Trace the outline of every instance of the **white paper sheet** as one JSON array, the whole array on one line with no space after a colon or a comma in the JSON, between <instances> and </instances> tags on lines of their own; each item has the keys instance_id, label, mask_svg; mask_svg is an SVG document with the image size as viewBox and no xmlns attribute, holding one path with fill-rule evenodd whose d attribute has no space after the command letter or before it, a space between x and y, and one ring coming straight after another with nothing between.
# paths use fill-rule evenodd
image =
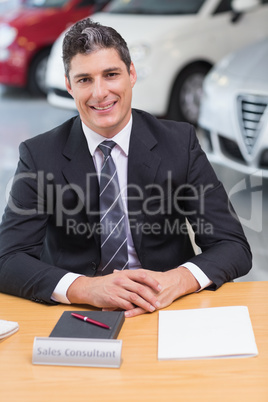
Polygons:
<instances>
[{"instance_id":1,"label":"white paper sheet","mask_svg":"<svg viewBox=\"0 0 268 402\"><path fill-rule=\"evenodd\" d=\"M196 359L209 358L244 357L256 356L258 353L253 330L247 306L229 306L227 307L219 307L199 309L159 311L158 344L158 359Z\"/></svg>"},{"instance_id":2,"label":"white paper sheet","mask_svg":"<svg viewBox=\"0 0 268 402\"><path fill-rule=\"evenodd\" d=\"M19 328L19 326L17 322L10 321L4 320L0 320L0 339L6 338L16 332Z\"/></svg>"}]
</instances>

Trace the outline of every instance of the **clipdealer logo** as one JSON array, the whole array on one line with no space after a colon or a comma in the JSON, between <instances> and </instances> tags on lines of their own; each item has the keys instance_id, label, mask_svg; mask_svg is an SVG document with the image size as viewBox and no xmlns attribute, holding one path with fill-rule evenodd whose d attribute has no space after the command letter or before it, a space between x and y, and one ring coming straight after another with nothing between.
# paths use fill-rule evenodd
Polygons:
<instances>
[{"instance_id":1,"label":"clipdealer logo","mask_svg":"<svg viewBox=\"0 0 268 402\"><path fill-rule=\"evenodd\" d=\"M253 174L243 179L233 186L229 192L229 197L230 201L234 204L238 217L240 221L243 226L256 232L261 232L263 228L263 178L262 171L260 170Z\"/></svg>"},{"instance_id":2,"label":"clipdealer logo","mask_svg":"<svg viewBox=\"0 0 268 402\"><path fill-rule=\"evenodd\" d=\"M45 213L50 214L56 213L57 226L63 225L63 215L71 217L86 207L88 208L87 201L90 193L90 179L95 176L90 174L87 181L86 194L80 187L75 184L57 185L52 184L54 177L52 173L44 174L44 172L36 173L21 173L11 178L6 188L6 199L13 212L22 215L41 214ZM230 200L236 210L236 215L244 227L256 232L261 232L263 228L263 179L262 170L258 170L251 175L247 176L234 185L230 190L228 194ZM206 192L213 188L213 185L202 186L198 189L188 184L183 185L176 189L172 193L172 175L170 171L168 174L168 191L172 196L168 205L164 206L165 195L161 186L154 184L149 185L149 188L154 189L157 193L148 198L145 198L144 189L136 187L134 189L136 193L134 199L140 201L145 212L149 215L171 213L174 206L178 213L186 217L195 214L196 210L185 211L181 209L180 203L185 197L184 191L190 193L186 199L196 201L196 205L202 217L205 212L205 198ZM24 208L16 206L15 201L9 193L13 184L21 180L26 180L31 187L34 182L37 190L36 201L34 208ZM77 196L77 203L70 209L64 206L64 202L65 194L70 190L75 192ZM86 231L90 237L92 234L88 227L83 228L74 226L74 221L71 219L68 223L68 230ZM198 224L198 230L207 231L212 229L206 227L202 219ZM158 210L150 210L149 205L157 199L159 203ZM169 231L178 231L177 221L172 228L168 227ZM137 216L141 211L137 210L128 215ZM100 211L91 211L88 209L87 212L93 214L99 214ZM149 230L158 231L158 227L152 226ZM135 230L147 230L149 229L143 227ZM123 190L126 195L128 188ZM234 210L230 207L231 214ZM133 186L129 185L132 191Z\"/></svg>"},{"instance_id":3,"label":"clipdealer logo","mask_svg":"<svg viewBox=\"0 0 268 402\"><path fill-rule=\"evenodd\" d=\"M40 215L44 214L55 215L57 227L63 225L65 217L72 217L80 213L82 209L85 209L86 213L95 216L102 213L98 208L92 209L90 204L92 189L92 183L96 183L97 173L90 173L86 175L83 188L75 183L70 183L64 184L55 182L53 174L40 171L36 173L19 173L13 177L14 194L27 190L31 196L30 199L26 199L18 203L11 193L7 200L9 208L15 213L19 215ZM210 191L214 186L213 184L201 184L197 187L187 183L175 187L172 176L172 172L168 172L167 178L164 189L159 183L148 184L143 188L136 184L128 184L125 188L121 189L122 198L123 202L121 206L122 211L130 201L135 207L126 211L129 217L137 216L144 213L148 216L166 215L170 216L175 213L187 217L198 213L201 217L205 215L205 206L206 193ZM190 206L187 210L183 207L186 200ZM116 188L115 194L119 193ZM93 184L95 192L95 185Z\"/></svg>"}]
</instances>

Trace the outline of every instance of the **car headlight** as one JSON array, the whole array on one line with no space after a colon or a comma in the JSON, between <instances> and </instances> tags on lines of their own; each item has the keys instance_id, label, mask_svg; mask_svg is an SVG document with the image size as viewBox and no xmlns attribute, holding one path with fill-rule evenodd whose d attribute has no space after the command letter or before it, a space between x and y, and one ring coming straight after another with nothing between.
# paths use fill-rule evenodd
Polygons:
<instances>
[{"instance_id":1,"label":"car headlight","mask_svg":"<svg viewBox=\"0 0 268 402\"><path fill-rule=\"evenodd\" d=\"M135 62L141 61L142 60L146 58L150 51L150 47L146 44L139 44L137 45L133 45L129 48L132 61Z\"/></svg>"},{"instance_id":2,"label":"car headlight","mask_svg":"<svg viewBox=\"0 0 268 402\"><path fill-rule=\"evenodd\" d=\"M221 87L225 87L228 86L229 82L229 80L228 75L224 74L219 73L221 72L216 71L212 71L209 75L209 76L205 82L205 83L209 84L210 82L215 84Z\"/></svg>"},{"instance_id":3,"label":"car headlight","mask_svg":"<svg viewBox=\"0 0 268 402\"><path fill-rule=\"evenodd\" d=\"M222 87L227 85L229 84L228 69L230 63L233 59L234 55L235 54L231 53L219 61L210 71L207 75L204 81L204 87L207 83L208 85L211 83L216 84Z\"/></svg>"},{"instance_id":4,"label":"car headlight","mask_svg":"<svg viewBox=\"0 0 268 402\"><path fill-rule=\"evenodd\" d=\"M13 27L10 26L6 24L0 24L0 48L7 48L13 42L16 37L17 33L17 30Z\"/></svg>"}]
</instances>

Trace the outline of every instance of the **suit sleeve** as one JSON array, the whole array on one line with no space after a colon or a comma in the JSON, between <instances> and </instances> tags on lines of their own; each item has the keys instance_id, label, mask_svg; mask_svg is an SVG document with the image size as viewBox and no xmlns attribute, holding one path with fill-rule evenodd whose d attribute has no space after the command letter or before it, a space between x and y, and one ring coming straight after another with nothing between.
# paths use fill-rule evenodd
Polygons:
<instances>
[{"instance_id":1,"label":"suit sleeve","mask_svg":"<svg viewBox=\"0 0 268 402\"><path fill-rule=\"evenodd\" d=\"M42 183L42 177L38 177L43 173L37 171L35 164L25 143L22 143L20 147L20 158L7 205L3 217L0 229L0 291L26 298L39 302L53 303L50 298L53 291L58 282L67 272L67 271L48 264L40 260L46 231L46 227L49 216L46 212L46 205Z\"/></svg>"},{"instance_id":2,"label":"suit sleeve","mask_svg":"<svg viewBox=\"0 0 268 402\"><path fill-rule=\"evenodd\" d=\"M189 146L188 185L185 194L185 213L195 233L195 241L203 252L190 260L202 269L205 274L212 280L213 284L211 288L217 288L225 282L235 279L248 273L251 267L252 258L250 248L238 218L221 182L219 182L205 154L201 149L193 129Z\"/></svg>"}]
</instances>

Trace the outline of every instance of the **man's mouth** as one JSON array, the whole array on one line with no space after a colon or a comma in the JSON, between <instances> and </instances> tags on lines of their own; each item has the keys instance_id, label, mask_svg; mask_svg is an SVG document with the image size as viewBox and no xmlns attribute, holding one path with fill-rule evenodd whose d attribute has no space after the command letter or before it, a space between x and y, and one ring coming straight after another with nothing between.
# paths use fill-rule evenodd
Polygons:
<instances>
[{"instance_id":1,"label":"man's mouth","mask_svg":"<svg viewBox=\"0 0 268 402\"><path fill-rule=\"evenodd\" d=\"M98 110L105 110L109 109L114 106L116 102L114 102L110 103L110 104L103 107L95 106L91 106L91 108Z\"/></svg>"}]
</instances>

